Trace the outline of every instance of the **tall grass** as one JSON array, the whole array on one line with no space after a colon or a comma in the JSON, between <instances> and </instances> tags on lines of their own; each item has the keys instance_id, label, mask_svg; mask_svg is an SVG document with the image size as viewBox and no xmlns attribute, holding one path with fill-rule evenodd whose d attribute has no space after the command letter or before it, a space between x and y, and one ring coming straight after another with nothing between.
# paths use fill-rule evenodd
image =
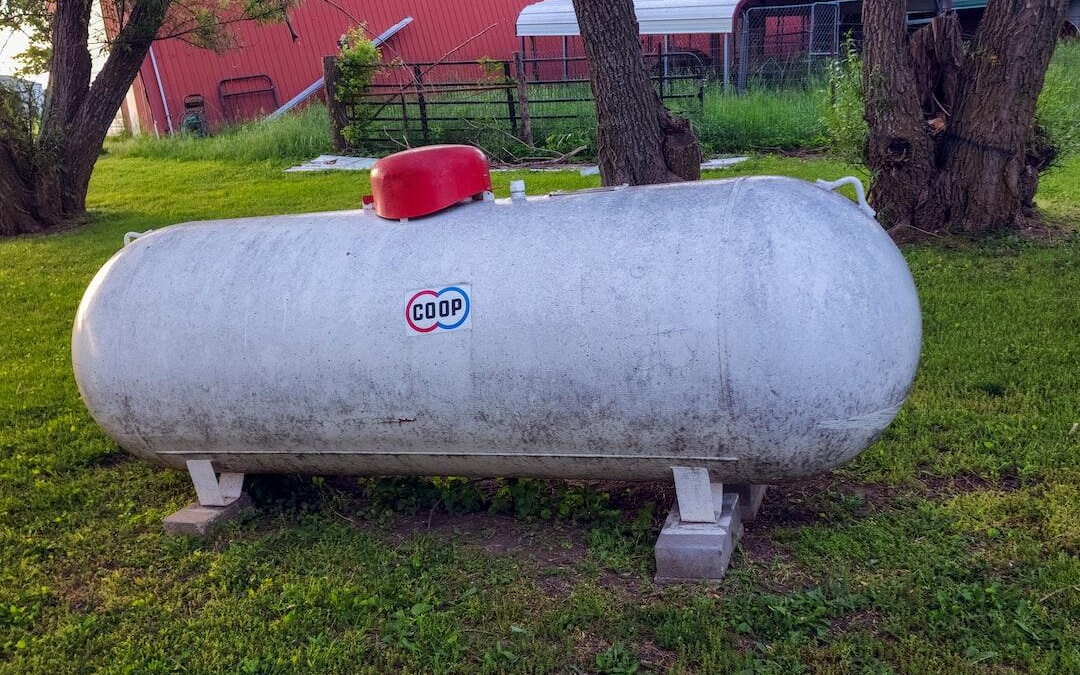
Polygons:
<instances>
[{"instance_id":1,"label":"tall grass","mask_svg":"<svg viewBox=\"0 0 1080 675\"><path fill-rule=\"evenodd\" d=\"M1080 41L1072 41L1059 43L1047 73L1044 88L1039 100L1037 114L1039 123L1045 128L1062 155L1080 151Z\"/></svg>"},{"instance_id":2,"label":"tall grass","mask_svg":"<svg viewBox=\"0 0 1080 675\"><path fill-rule=\"evenodd\" d=\"M725 95L721 85L717 84L707 89L700 115L692 115L700 139L707 153L739 152L757 150L791 150L816 148L825 145L825 129L820 114L825 95L824 85L787 89L751 89L740 95Z\"/></svg>"},{"instance_id":3,"label":"tall grass","mask_svg":"<svg viewBox=\"0 0 1080 675\"><path fill-rule=\"evenodd\" d=\"M207 138L184 134L158 139L148 136L110 141L106 146L106 151L113 155L180 160L196 160L219 159L250 162L272 160L303 160L331 151L331 141L327 114L324 104L318 103L292 114L288 114L271 121L257 121L234 126Z\"/></svg>"}]
</instances>

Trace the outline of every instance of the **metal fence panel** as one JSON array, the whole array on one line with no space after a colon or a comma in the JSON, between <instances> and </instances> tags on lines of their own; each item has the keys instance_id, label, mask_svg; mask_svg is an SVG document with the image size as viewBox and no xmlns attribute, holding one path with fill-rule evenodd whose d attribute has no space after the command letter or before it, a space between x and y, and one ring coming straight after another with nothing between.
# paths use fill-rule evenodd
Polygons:
<instances>
[{"instance_id":1,"label":"metal fence panel","mask_svg":"<svg viewBox=\"0 0 1080 675\"><path fill-rule=\"evenodd\" d=\"M449 61L389 68L380 74L361 97L340 103L346 124L359 119L370 119L364 138L352 139L358 148L406 147L435 142L462 142L478 144L494 152L507 151L566 135L566 145L581 145L583 128L591 131L595 121L595 110L585 57L560 55L507 60ZM705 98L706 67L693 52L674 52L645 59L656 88L669 108L685 114L700 113Z\"/></svg>"},{"instance_id":2,"label":"metal fence panel","mask_svg":"<svg viewBox=\"0 0 1080 675\"><path fill-rule=\"evenodd\" d=\"M795 5L757 7L745 10L740 20L737 65L739 92L753 86L778 87L804 86L815 83L830 62L838 56L840 49L841 14L840 3L835 1Z\"/></svg>"}]
</instances>

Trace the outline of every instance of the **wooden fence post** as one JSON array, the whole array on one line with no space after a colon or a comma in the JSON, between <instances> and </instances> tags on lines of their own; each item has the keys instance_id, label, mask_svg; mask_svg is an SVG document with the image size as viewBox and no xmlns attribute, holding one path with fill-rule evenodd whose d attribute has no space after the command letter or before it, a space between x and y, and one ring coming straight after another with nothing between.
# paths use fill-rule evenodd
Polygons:
<instances>
[{"instance_id":1,"label":"wooden fence post","mask_svg":"<svg viewBox=\"0 0 1080 675\"><path fill-rule=\"evenodd\" d=\"M326 56L323 60L324 83L327 109L329 117L333 146L336 151L343 151L347 149L347 144L342 133L344 128L348 125L348 121L344 104L338 101L336 96L337 58L333 56Z\"/></svg>"},{"instance_id":2,"label":"wooden fence post","mask_svg":"<svg viewBox=\"0 0 1080 675\"><path fill-rule=\"evenodd\" d=\"M528 87L525 75L525 71L521 52L515 52L514 57L516 79L517 83L520 123L519 132L519 137L522 142L529 146L533 146L534 142L532 133L528 99Z\"/></svg>"},{"instance_id":3,"label":"wooden fence post","mask_svg":"<svg viewBox=\"0 0 1080 675\"><path fill-rule=\"evenodd\" d=\"M430 140L427 109L426 99L423 88L423 73L419 65L415 65L414 70L415 86L417 94L417 100L421 125L422 136L424 144L429 144Z\"/></svg>"}]
</instances>

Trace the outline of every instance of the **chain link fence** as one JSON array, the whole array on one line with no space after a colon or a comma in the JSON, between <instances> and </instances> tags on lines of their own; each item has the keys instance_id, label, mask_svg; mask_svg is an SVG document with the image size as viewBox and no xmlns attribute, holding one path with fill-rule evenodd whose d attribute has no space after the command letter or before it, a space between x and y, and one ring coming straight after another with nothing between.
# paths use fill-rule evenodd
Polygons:
<instances>
[{"instance_id":1,"label":"chain link fence","mask_svg":"<svg viewBox=\"0 0 1080 675\"><path fill-rule=\"evenodd\" d=\"M830 63L838 57L845 28L852 29L860 24L856 16L847 26L840 2L819 2L810 4L758 7L746 10L739 18L736 64L737 89L740 93L758 87L775 89L814 85L820 81Z\"/></svg>"}]
</instances>

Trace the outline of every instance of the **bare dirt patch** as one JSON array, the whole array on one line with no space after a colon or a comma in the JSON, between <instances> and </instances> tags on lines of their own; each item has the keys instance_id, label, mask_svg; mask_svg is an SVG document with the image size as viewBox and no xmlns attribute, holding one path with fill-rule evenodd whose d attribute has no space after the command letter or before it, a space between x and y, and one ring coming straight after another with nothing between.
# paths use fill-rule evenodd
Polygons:
<instances>
[{"instance_id":1,"label":"bare dirt patch","mask_svg":"<svg viewBox=\"0 0 1080 675\"><path fill-rule=\"evenodd\" d=\"M872 634L877 634L879 625L885 621L885 617L878 611L871 609L864 609L839 617L831 623L829 630L832 635L838 635L851 630L864 630Z\"/></svg>"},{"instance_id":2,"label":"bare dirt patch","mask_svg":"<svg viewBox=\"0 0 1080 675\"><path fill-rule=\"evenodd\" d=\"M638 659L642 666L658 672L666 672L677 662L677 654L672 651L661 648L656 643L651 640L646 640L637 645L636 651L638 655Z\"/></svg>"},{"instance_id":3,"label":"bare dirt patch","mask_svg":"<svg viewBox=\"0 0 1080 675\"><path fill-rule=\"evenodd\" d=\"M1014 473L1002 473L995 482L974 474L959 474L955 476L945 477L923 476L919 480L925 495L938 500L943 500L961 494L987 490L993 490L1005 492L1014 492L1022 486L1019 476Z\"/></svg>"},{"instance_id":4,"label":"bare dirt patch","mask_svg":"<svg viewBox=\"0 0 1080 675\"><path fill-rule=\"evenodd\" d=\"M451 538L461 543L477 547L489 554L508 554L546 566L568 566L581 562L586 555L585 532L581 526L562 523L520 521L510 516L482 513L453 516L436 510L433 514L401 515L390 526L391 537L400 541L429 534L444 538Z\"/></svg>"},{"instance_id":5,"label":"bare dirt patch","mask_svg":"<svg viewBox=\"0 0 1080 675\"><path fill-rule=\"evenodd\" d=\"M745 525L743 535L739 542L744 552L744 556L757 564L769 565L778 562L786 562L791 560L790 553L784 548L776 543L766 530L762 530L756 522L752 522Z\"/></svg>"}]
</instances>

